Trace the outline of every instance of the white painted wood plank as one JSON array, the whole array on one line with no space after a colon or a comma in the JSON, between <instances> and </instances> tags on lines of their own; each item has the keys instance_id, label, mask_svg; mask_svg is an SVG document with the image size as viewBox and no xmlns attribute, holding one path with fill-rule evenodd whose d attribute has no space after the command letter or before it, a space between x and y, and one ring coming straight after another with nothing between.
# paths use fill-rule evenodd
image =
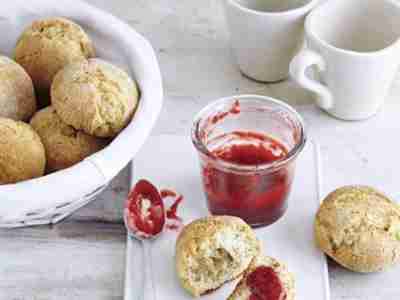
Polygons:
<instances>
[{"instance_id":1,"label":"white painted wood plank","mask_svg":"<svg viewBox=\"0 0 400 300\"><path fill-rule=\"evenodd\" d=\"M75 299L122 299L123 272L125 252L125 231L122 225L115 225L95 223L87 223L67 222L51 228L47 227L0 231L0 300L33 300L56 299L60 300Z\"/></svg>"}]
</instances>

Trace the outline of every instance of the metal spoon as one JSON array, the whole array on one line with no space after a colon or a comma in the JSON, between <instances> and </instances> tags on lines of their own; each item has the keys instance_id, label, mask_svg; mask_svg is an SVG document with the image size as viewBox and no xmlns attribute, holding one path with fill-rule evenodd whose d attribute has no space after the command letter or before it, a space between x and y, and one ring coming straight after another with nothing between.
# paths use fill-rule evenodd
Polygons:
<instances>
[{"instance_id":1,"label":"metal spoon","mask_svg":"<svg viewBox=\"0 0 400 300\"><path fill-rule=\"evenodd\" d=\"M152 273L151 245L152 241L156 239L163 232L165 223L162 229L158 234L149 236L144 236L136 232L132 231L127 220L127 216L124 212L124 223L130 238L133 238L141 242L143 251L143 271L144 271L143 275L142 288L143 286L142 292L142 296L139 300L156 300L155 295L155 291ZM129 300L135 300L134 298Z\"/></svg>"}]
</instances>

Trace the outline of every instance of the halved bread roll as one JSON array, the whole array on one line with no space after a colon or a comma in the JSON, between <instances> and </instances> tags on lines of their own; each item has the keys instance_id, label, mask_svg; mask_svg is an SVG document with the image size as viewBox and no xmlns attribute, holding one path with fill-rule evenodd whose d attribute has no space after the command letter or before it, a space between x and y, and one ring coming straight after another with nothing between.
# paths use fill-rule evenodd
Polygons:
<instances>
[{"instance_id":1,"label":"halved bread roll","mask_svg":"<svg viewBox=\"0 0 400 300\"><path fill-rule=\"evenodd\" d=\"M242 219L236 217L224 216L217 216L203 218L195 221L185 227L178 238L176 246L176 266L178 277L181 283L182 287L192 295L197 297L212 291L220 287L225 283L239 277L248 267L253 259L260 251L260 244L250 226L245 223Z\"/></svg>"},{"instance_id":2,"label":"halved bread roll","mask_svg":"<svg viewBox=\"0 0 400 300\"><path fill-rule=\"evenodd\" d=\"M239 282L234 291L227 300L247 300L252 299L285 300L295 300L295 285L294 276L288 272L287 268L284 264L279 262L275 259L267 256L261 255L255 257L246 271L241 281ZM258 274L254 273L257 269ZM249 286L250 283L253 286Z\"/></svg>"}]
</instances>

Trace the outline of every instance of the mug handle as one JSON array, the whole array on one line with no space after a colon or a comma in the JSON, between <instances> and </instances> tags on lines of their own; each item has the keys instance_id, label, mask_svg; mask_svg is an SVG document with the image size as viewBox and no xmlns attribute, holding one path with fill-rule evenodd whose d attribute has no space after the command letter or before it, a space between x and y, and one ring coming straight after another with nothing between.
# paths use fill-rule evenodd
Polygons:
<instances>
[{"instance_id":1,"label":"mug handle","mask_svg":"<svg viewBox=\"0 0 400 300\"><path fill-rule=\"evenodd\" d=\"M290 65L290 74L293 79L301 86L317 94L317 104L323 109L327 110L333 107L333 96L329 89L318 81L310 78L306 75L306 71L310 66L316 65L321 71L325 71L326 67L325 61L321 55L309 49L305 49L295 56Z\"/></svg>"}]
</instances>

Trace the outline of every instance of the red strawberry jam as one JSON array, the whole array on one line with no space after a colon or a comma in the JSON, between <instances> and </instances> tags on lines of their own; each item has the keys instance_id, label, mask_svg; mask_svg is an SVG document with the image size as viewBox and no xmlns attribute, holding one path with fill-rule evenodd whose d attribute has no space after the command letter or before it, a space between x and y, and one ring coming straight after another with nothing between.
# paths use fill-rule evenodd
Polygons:
<instances>
[{"instance_id":1,"label":"red strawberry jam","mask_svg":"<svg viewBox=\"0 0 400 300\"><path fill-rule=\"evenodd\" d=\"M127 225L132 232L144 238L152 238L161 232L164 228L176 231L182 227L184 221L178 215L178 209L183 200L183 196L178 194L174 191L166 189L159 191L153 184L146 180L140 180L129 194L125 204L124 215ZM173 199L173 203L168 207L165 203L168 197L169 198Z\"/></svg>"},{"instance_id":2,"label":"red strawberry jam","mask_svg":"<svg viewBox=\"0 0 400 300\"><path fill-rule=\"evenodd\" d=\"M167 198L172 198L175 200L174 201L170 207L166 210L166 216L167 220L166 227L167 228L171 230L178 230L183 225L183 221L181 217L179 217L177 213L178 211L179 206L182 202L184 198L183 197L182 195L179 195L174 191L168 189L164 189L160 191L161 198L164 200Z\"/></svg>"},{"instance_id":3,"label":"red strawberry jam","mask_svg":"<svg viewBox=\"0 0 400 300\"><path fill-rule=\"evenodd\" d=\"M144 238L150 238L160 233L164 227L165 221L165 215L164 204L160 195L156 187L146 180L140 180L130 193L126 202L124 212L127 223L131 231L139 235Z\"/></svg>"},{"instance_id":4,"label":"red strawberry jam","mask_svg":"<svg viewBox=\"0 0 400 300\"><path fill-rule=\"evenodd\" d=\"M203 165L203 182L208 202L208 206L211 213L217 215L232 215L240 217L253 226L261 226L271 224L280 218L286 210L288 197L292 180L292 167L288 166L274 169L263 170L262 167L287 158L288 150L280 142L271 137L257 132L236 131L218 137L209 142L209 149L214 157L229 164L223 167L212 162Z\"/></svg>"},{"instance_id":5,"label":"red strawberry jam","mask_svg":"<svg viewBox=\"0 0 400 300\"><path fill-rule=\"evenodd\" d=\"M249 274L246 280L246 283L252 293L248 300L285 300L286 297L281 281L274 270L271 267L261 266L256 268L253 272Z\"/></svg>"}]
</instances>

